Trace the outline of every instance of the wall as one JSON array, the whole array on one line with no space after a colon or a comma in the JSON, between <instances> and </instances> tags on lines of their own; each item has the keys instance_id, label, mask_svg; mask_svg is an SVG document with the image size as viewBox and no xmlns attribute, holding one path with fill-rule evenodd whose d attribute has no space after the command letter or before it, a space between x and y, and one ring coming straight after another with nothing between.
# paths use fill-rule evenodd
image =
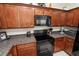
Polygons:
<instances>
[{"instance_id":1,"label":"wall","mask_svg":"<svg viewBox=\"0 0 79 59\"><path fill-rule=\"evenodd\" d=\"M64 9L63 8L65 9L63 10L69 10L74 8L79 7L79 3L54 3L52 4L52 8Z\"/></svg>"},{"instance_id":2,"label":"wall","mask_svg":"<svg viewBox=\"0 0 79 59\"><path fill-rule=\"evenodd\" d=\"M79 7L79 3L51 3L51 6L53 8L63 9L64 7L64 10L69 10L73 8ZM50 3L46 3L46 5L48 8ZM37 3L32 3L33 5L37 5ZM27 3L26 2L26 4L27 4Z\"/></svg>"}]
</instances>

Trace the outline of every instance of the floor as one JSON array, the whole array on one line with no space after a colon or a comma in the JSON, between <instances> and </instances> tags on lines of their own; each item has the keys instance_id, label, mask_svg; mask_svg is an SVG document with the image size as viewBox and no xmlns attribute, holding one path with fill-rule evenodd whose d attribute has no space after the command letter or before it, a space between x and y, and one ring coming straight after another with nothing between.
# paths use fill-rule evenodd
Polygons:
<instances>
[{"instance_id":1,"label":"floor","mask_svg":"<svg viewBox=\"0 0 79 59\"><path fill-rule=\"evenodd\" d=\"M53 56L69 56L66 52L62 51L56 53L54 53Z\"/></svg>"}]
</instances>

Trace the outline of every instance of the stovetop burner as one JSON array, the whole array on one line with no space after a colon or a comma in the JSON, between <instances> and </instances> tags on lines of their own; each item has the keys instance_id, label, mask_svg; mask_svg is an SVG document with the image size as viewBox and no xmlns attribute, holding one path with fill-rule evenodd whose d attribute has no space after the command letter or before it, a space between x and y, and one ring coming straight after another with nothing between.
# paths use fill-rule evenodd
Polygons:
<instances>
[{"instance_id":1,"label":"stovetop burner","mask_svg":"<svg viewBox=\"0 0 79 59\"><path fill-rule=\"evenodd\" d=\"M37 42L47 40L53 45L54 41L54 38L48 35L44 35L40 36L35 36Z\"/></svg>"}]
</instances>

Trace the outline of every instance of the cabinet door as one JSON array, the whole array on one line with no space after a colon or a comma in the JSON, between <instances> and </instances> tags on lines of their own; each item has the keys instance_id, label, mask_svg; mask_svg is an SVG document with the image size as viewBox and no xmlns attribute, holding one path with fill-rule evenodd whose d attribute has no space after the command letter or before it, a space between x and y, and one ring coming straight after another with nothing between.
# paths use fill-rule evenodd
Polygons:
<instances>
[{"instance_id":1,"label":"cabinet door","mask_svg":"<svg viewBox=\"0 0 79 59\"><path fill-rule=\"evenodd\" d=\"M60 12L58 11L53 11L52 14L52 22L51 20L52 26L56 27L54 26L58 26L59 27L61 23L60 19L61 21L60 16Z\"/></svg>"},{"instance_id":2,"label":"cabinet door","mask_svg":"<svg viewBox=\"0 0 79 59\"><path fill-rule=\"evenodd\" d=\"M60 14L60 26L65 26L66 18L66 14L63 10Z\"/></svg>"},{"instance_id":3,"label":"cabinet door","mask_svg":"<svg viewBox=\"0 0 79 59\"><path fill-rule=\"evenodd\" d=\"M56 52L60 51L64 49L64 38L56 38L55 41L54 48L54 52Z\"/></svg>"},{"instance_id":4,"label":"cabinet door","mask_svg":"<svg viewBox=\"0 0 79 59\"><path fill-rule=\"evenodd\" d=\"M36 50L37 52L36 47L36 43L27 43L29 44L19 45L17 47L18 56L36 56L37 55Z\"/></svg>"},{"instance_id":5,"label":"cabinet door","mask_svg":"<svg viewBox=\"0 0 79 59\"><path fill-rule=\"evenodd\" d=\"M19 6L19 15L20 23L21 27L33 27L34 25L34 8L23 6Z\"/></svg>"},{"instance_id":6,"label":"cabinet door","mask_svg":"<svg viewBox=\"0 0 79 59\"><path fill-rule=\"evenodd\" d=\"M15 28L20 27L20 22L18 16L18 7L14 5L10 5L6 4L4 6L4 12L3 16L4 18L2 19L6 20L7 24L7 27L10 28Z\"/></svg>"},{"instance_id":7,"label":"cabinet door","mask_svg":"<svg viewBox=\"0 0 79 59\"><path fill-rule=\"evenodd\" d=\"M66 36L65 41L65 51L69 54L71 55L72 53L73 46L74 40L70 38L67 38Z\"/></svg>"},{"instance_id":8,"label":"cabinet door","mask_svg":"<svg viewBox=\"0 0 79 59\"><path fill-rule=\"evenodd\" d=\"M35 8L35 13L33 14L38 15L44 15L44 9L40 8Z\"/></svg>"},{"instance_id":9,"label":"cabinet door","mask_svg":"<svg viewBox=\"0 0 79 59\"><path fill-rule=\"evenodd\" d=\"M1 28L7 28L7 23L5 17L4 19L4 15L5 11L4 13L5 8L4 10L4 5L2 4L0 4L0 16Z\"/></svg>"},{"instance_id":10,"label":"cabinet door","mask_svg":"<svg viewBox=\"0 0 79 59\"><path fill-rule=\"evenodd\" d=\"M74 17L72 25L73 23L73 26L77 27L78 26L79 18L79 9L75 9L74 11L73 9Z\"/></svg>"},{"instance_id":11,"label":"cabinet door","mask_svg":"<svg viewBox=\"0 0 79 59\"><path fill-rule=\"evenodd\" d=\"M44 15L51 16L52 16L52 10L50 9L44 9Z\"/></svg>"},{"instance_id":12,"label":"cabinet door","mask_svg":"<svg viewBox=\"0 0 79 59\"><path fill-rule=\"evenodd\" d=\"M67 11L67 16L66 20L65 24L66 22L66 26L73 26L73 25L74 13L70 11L68 13Z\"/></svg>"}]
</instances>

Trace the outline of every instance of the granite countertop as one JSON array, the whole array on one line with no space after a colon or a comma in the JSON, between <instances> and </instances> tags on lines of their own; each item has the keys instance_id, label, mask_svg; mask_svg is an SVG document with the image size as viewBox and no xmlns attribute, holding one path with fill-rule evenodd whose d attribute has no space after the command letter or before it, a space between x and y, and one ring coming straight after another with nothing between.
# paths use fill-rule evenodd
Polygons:
<instances>
[{"instance_id":1,"label":"granite countertop","mask_svg":"<svg viewBox=\"0 0 79 59\"><path fill-rule=\"evenodd\" d=\"M75 40L75 37L68 35L64 33L62 34L59 32L53 32L52 35L49 36L52 36L54 38L66 37L68 37Z\"/></svg>"},{"instance_id":2,"label":"granite countertop","mask_svg":"<svg viewBox=\"0 0 79 59\"><path fill-rule=\"evenodd\" d=\"M59 33L57 34L58 33L54 34L56 33L53 34L49 36L53 36L51 37L56 38L64 37L64 33L63 35Z\"/></svg>"},{"instance_id":3,"label":"granite countertop","mask_svg":"<svg viewBox=\"0 0 79 59\"><path fill-rule=\"evenodd\" d=\"M17 35L15 36L11 36L11 38L7 40L3 41L0 42L0 56L6 56L12 47L16 45L29 43L34 42L36 42L35 38L33 37L35 36L27 37L25 36L27 35Z\"/></svg>"},{"instance_id":4,"label":"granite countertop","mask_svg":"<svg viewBox=\"0 0 79 59\"><path fill-rule=\"evenodd\" d=\"M16 36L11 36L11 38L7 40L0 42L0 56L6 56L12 47L16 45L29 43L34 42L36 42L36 40L34 36L33 35L30 37L26 37L26 35L14 35ZM54 38L67 37L74 39L76 38L71 36L70 36L64 33L64 34L59 33L61 32L53 32L52 35L49 36L52 36Z\"/></svg>"}]
</instances>

